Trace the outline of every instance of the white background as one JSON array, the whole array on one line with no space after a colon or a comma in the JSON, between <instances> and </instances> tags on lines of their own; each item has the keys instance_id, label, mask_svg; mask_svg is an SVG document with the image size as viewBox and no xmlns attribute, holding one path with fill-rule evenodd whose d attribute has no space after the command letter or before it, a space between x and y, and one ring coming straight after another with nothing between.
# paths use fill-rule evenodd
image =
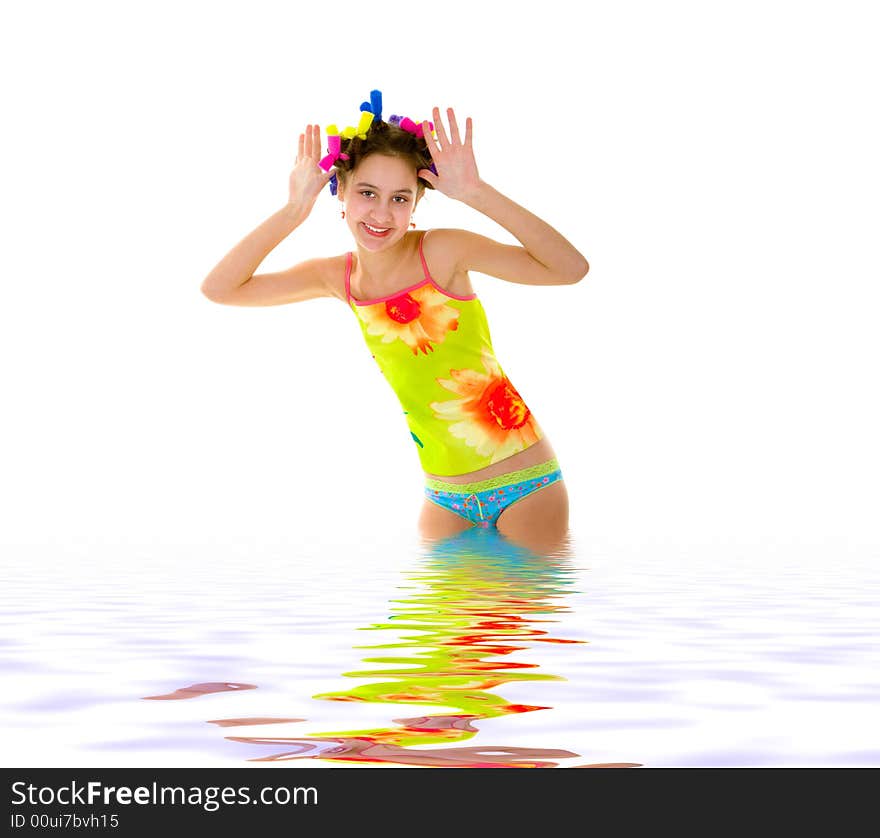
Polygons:
<instances>
[{"instance_id":1,"label":"white background","mask_svg":"<svg viewBox=\"0 0 880 838\"><path fill-rule=\"evenodd\" d=\"M426 117L434 104L474 118L477 161L484 179L558 228L591 262L590 274L578 285L534 289L475 274L500 361L548 434L560 458L572 501L572 526L583 536L632 545L807 545L830 550L879 546L878 247L880 176L876 84L880 69L870 2L356 3L246 2L60 3L5 4L0 25L3 89L0 341L3 395L0 494L5 544L190 544L311 538L327 529L357 545L376 527L415 531L422 476L399 406L373 365L352 315L335 299L261 309L211 304L198 290L203 278L230 248L284 203L298 135L307 122L353 124L372 87L384 91L384 112ZM261 272L350 249L350 239L328 190L305 225L266 257ZM512 243L508 232L466 207L431 192L416 212L419 227L464 226Z\"/></svg>"}]
</instances>

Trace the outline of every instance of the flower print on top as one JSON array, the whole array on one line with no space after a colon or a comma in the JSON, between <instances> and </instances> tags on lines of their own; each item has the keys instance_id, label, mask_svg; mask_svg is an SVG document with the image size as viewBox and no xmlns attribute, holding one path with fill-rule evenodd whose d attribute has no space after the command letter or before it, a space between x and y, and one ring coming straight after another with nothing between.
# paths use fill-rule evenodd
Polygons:
<instances>
[{"instance_id":1,"label":"flower print on top","mask_svg":"<svg viewBox=\"0 0 880 838\"><path fill-rule=\"evenodd\" d=\"M430 403L436 417L452 423L449 427L450 434L463 440L479 454L490 458L490 464L505 459L539 441L541 437L540 430L530 411L510 381L503 373L494 356L483 350L482 358L485 374L471 369L453 369L449 371L450 379L437 379L440 385L461 398Z\"/></svg>"},{"instance_id":2,"label":"flower print on top","mask_svg":"<svg viewBox=\"0 0 880 838\"><path fill-rule=\"evenodd\" d=\"M430 284L422 284L417 287L375 304L356 307L357 314L366 325L367 334L381 337L383 344L399 339L409 346L414 354L423 353L434 350L433 344L441 343L449 331L458 329L458 311L447 304L448 300Z\"/></svg>"},{"instance_id":3,"label":"flower print on top","mask_svg":"<svg viewBox=\"0 0 880 838\"><path fill-rule=\"evenodd\" d=\"M351 253L346 257L346 299L355 314L370 353L400 402L413 444L425 472L451 477L477 471L523 450L543 438L542 431L522 397L504 373L494 353L485 312L477 295L459 296L446 291L433 280L425 262L422 244L427 233L421 235L419 250L425 279L380 299L358 301L350 295Z\"/></svg>"}]
</instances>

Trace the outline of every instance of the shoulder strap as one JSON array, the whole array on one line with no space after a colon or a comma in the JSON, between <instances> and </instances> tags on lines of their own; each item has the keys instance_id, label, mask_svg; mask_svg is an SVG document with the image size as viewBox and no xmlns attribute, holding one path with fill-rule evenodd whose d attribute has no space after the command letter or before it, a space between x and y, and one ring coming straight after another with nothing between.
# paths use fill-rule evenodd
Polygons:
<instances>
[{"instance_id":1,"label":"shoulder strap","mask_svg":"<svg viewBox=\"0 0 880 838\"><path fill-rule=\"evenodd\" d=\"M424 273L425 278L429 280L433 283L434 281L429 271L423 252L423 243L429 231L425 231L420 238L419 245L419 254Z\"/></svg>"},{"instance_id":2,"label":"shoulder strap","mask_svg":"<svg viewBox=\"0 0 880 838\"><path fill-rule=\"evenodd\" d=\"M351 305L350 284L350 277L352 265L352 253L348 252L346 255L346 265L345 282L346 300L347 304Z\"/></svg>"}]
</instances>

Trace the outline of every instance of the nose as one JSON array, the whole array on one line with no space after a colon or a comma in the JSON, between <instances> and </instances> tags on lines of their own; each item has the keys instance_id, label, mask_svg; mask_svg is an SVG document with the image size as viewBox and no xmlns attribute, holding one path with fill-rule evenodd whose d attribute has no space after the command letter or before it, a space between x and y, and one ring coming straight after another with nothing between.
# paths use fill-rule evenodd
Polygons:
<instances>
[{"instance_id":1,"label":"nose","mask_svg":"<svg viewBox=\"0 0 880 838\"><path fill-rule=\"evenodd\" d=\"M374 214L378 221L389 221L393 219L392 207L386 204L381 206L374 210Z\"/></svg>"}]
</instances>

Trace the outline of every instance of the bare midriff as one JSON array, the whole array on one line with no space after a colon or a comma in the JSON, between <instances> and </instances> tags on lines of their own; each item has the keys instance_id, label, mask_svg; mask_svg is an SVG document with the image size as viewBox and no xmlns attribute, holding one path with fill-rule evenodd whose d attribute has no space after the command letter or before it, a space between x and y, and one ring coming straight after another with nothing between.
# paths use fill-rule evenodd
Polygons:
<instances>
[{"instance_id":1,"label":"bare midriff","mask_svg":"<svg viewBox=\"0 0 880 838\"><path fill-rule=\"evenodd\" d=\"M436 475L425 472L426 478L454 484L463 484L477 482L542 463L556 457L548 439L544 437L536 443L528 448L503 460L481 469L469 473L450 476Z\"/></svg>"}]
</instances>

